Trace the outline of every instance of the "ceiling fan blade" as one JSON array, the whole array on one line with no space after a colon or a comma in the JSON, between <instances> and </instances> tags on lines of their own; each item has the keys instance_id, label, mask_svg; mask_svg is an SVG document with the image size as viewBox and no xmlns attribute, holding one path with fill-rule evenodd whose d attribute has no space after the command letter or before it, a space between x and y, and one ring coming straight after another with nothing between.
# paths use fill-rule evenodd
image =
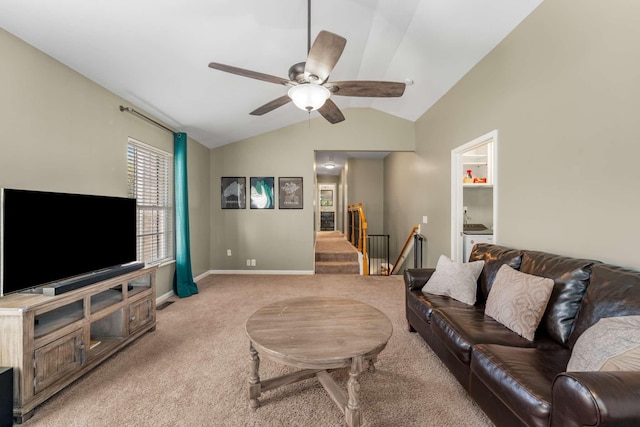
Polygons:
<instances>
[{"instance_id":1,"label":"ceiling fan blade","mask_svg":"<svg viewBox=\"0 0 640 427\"><path fill-rule=\"evenodd\" d=\"M405 83L396 82L374 81L343 81L341 82L332 82L325 85L334 95L364 97L399 97L403 95L406 85Z\"/></svg>"},{"instance_id":2,"label":"ceiling fan blade","mask_svg":"<svg viewBox=\"0 0 640 427\"><path fill-rule=\"evenodd\" d=\"M290 102L291 102L291 98L287 95L285 95L273 100L251 112L250 114L253 115L260 116L278 108Z\"/></svg>"},{"instance_id":3,"label":"ceiling fan blade","mask_svg":"<svg viewBox=\"0 0 640 427\"><path fill-rule=\"evenodd\" d=\"M332 124L335 124L345 120L345 117L337 106L331 99L327 99L324 105L317 110L324 118Z\"/></svg>"},{"instance_id":4,"label":"ceiling fan blade","mask_svg":"<svg viewBox=\"0 0 640 427\"><path fill-rule=\"evenodd\" d=\"M326 81L341 55L346 45L346 39L333 33L322 30L317 36L309 52L305 67L305 76L308 80L310 76L317 76L319 82L322 83Z\"/></svg>"},{"instance_id":5,"label":"ceiling fan blade","mask_svg":"<svg viewBox=\"0 0 640 427\"><path fill-rule=\"evenodd\" d=\"M287 86L292 86L297 84L288 79L279 77L257 72L223 64L213 62L209 64L209 68L215 69L229 73L264 81L273 83L280 84Z\"/></svg>"}]
</instances>

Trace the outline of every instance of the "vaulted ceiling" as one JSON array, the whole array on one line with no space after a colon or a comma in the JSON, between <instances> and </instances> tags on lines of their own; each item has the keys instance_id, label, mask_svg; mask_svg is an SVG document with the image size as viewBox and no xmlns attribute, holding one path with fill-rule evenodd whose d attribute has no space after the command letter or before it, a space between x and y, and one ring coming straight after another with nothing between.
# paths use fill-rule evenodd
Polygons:
<instances>
[{"instance_id":1,"label":"vaulted ceiling","mask_svg":"<svg viewBox=\"0 0 640 427\"><path fill-rule=\"evenodd\" d=\"M286 94L287 88L280 85L241 77L208 68L209 62L218 62L285 78L290 66L307 58L307 0L1 0L0 5L0 27L20 38L130 102L132 106L141 108L212 148L307 120L309 115L290 103L263 116L250 116L249 112L271 100ZM331 81L363 80L414 81L401 98L383 99L332 96L332 100L342 109L353 107L370 107L414 122L530 13L543 0L317 0L312 3L311 34L313 40L320 30L330 31L347 38L346 48L331 75Z\"/></svg>"}]
</instances>

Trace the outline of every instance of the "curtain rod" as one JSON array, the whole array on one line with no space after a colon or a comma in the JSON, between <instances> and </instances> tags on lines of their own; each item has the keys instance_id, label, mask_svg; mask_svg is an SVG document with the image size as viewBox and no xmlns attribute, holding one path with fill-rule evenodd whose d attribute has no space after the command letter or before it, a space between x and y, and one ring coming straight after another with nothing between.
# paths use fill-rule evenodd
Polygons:
<instances>
[{"instance_id":1,"label":"curtain rod","mask_svg":"<svg viewBox=\"0 0 640 427\"><path fill-rule=\"evenodd\" d=\"M130 107L125 107L121 105L119 106L121 112L128 112L138 116L139 117L146 120L155 125L173 134L177 133L176 132L160 123L141 113Z\"/></svg>"}]
</instances>

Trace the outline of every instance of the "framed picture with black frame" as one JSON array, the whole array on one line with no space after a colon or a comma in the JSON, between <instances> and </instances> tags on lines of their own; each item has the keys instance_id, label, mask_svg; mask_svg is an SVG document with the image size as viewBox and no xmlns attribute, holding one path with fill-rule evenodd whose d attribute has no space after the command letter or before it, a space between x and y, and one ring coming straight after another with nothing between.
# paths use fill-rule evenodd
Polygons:
<instances>
[{"instance_id":1,"label":"framed picture with black frame","mask_svg":"<svg viewBox=\"0 0 640 427\"><path fill-rule=\"evenodd\" d=\"M278 199L279 209L303 209L303 177L280 177L278 188L279 188Z\"/></svg>"},{"instance_id":2,"label":"framed picture with black frame","mask_svg":"<svg viewBox=\"0 0 640 427\"><path fill-rule=\"evenodd\" d=\"M250 209L274 209L275 202L274 187L274 177L250 177Z\"/></svg>"},{"instance_id":3,"label":"framed picture with black frame","mask_svg":"<svg viewBox=\"0 0 640 427\"><path fill-rule=\"evenodd\" d=\"M221 209L246 209L246 177L221 177Z\"/></svg>"}]
</instances>

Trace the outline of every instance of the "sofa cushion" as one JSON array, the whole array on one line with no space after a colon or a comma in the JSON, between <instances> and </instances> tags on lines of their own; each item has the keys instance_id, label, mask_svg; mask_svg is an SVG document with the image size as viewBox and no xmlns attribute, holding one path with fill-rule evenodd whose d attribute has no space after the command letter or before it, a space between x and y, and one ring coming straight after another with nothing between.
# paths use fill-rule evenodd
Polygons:
<instances>
[{"instance_id":1,"label":"sofa cushion","mask_svg":"<svg viewBox=\"0 0 640 427\"><path fill-rule=\"evenodd\" d=\"M486 243L480 243L475 245L469 257L469 262L474 261L483 260L485 263L481 274L478 281L478 287L477 302L484 303L488 296L494 281L497 273L502 265L508 265L514 269L519 270L521 266L523 251Z\"/></svg>"},{"instance_id":2,"label":"sofa cushion","mask_svg":"<svg viewBox=\"0 0 640 427\"><path fill-rule=\"evenodd\" d=\"M593 268L591 281L582 302L569 343L573 345L582 333L602 318L619 316L640 315L640 272L606 264L596 264Z\"/></svg>"},{"instance_id":3,"label":"sofa cushion","mask_svg":"<svg viewBox=\"0 0 640 427\"><path fill-rule=\"evenodd\" d=\"M601 371L640 370L640 316L622 316L603 318L580 335L575 344L566 371Z\"/></svg>"},{"instance_id":4,"label":"sofa cushion","mask_svg":"<svg viewBox=\"0 0 640 427\"><path fill-rule=\"evenodd\" d=\"M474 382L480 381L490 390L501 399L504 404L515 413L529 426L547 426L551 410L552 394L552 383L556 375L564 371L570 356L570 351L565 348L556 348L555 350L531 348L520 348L489 344L481 344L474 347L472 354L471 367L471 393L474 394Z\"/></svg>"},{"instance_id":5,"label":"sofa cushion","mask_svg":"<svg viewBox=\"0 0 640 427\"><path fill-rule=\"evenodd\" d=\"M406 294L407 299L406 303L408 308L412 310L419 317L429 323L431 322L431 316L434 309L445 307L451 307L463 309L475 309L473 307L449 297L425 293L421 291L411 291Z\"/></svg>"},{"instance_id":6,"label":"sofa cushion","mask_svg":"<svg viewBox=\"0 0 640 427\"><path fill-rule=\"evenodd\" d=\"M539 324L554 286L553 280L523 273L513 269L507 265L503 265L497 274L485 307L485 314L491 317L526 339L533 340L537 328Z\"/></svg>"},{"instance_id":7,"label":"sofa cushion","mask_svg":"<svg viewBox=\"0 0 640 427\"><path fill-rule=\"evenodd\" d=\"M461 263L455 262L444 255L440 255L435 271L422 289L421 291L437 295L447 296L469 305L473 305L476 299L477 285L478 278L484 265L484 261L477 261L466 263Z\"/></svg>"},{"instance_id":8,"label":"sofa cushion","mask_svg":"<svg viewBox=\"0 0 640 427\"><path fill-rule=\"evenodd\" d=\"M489 343L518 347L561 348L558 343L545 336L538 336L535 341L530 341L518 335L490 317L485 315L482 305L474 309L440 308L433 311L431 317L431 326L433 331L449 349L462 363L469 364L471 356L471 349L474 344Z\"/></svg>"},{"instance_id":9,"label":"sofa cushion","mask_svg":"<svg viewBox=\"0 0 640 427\"><path fill-rule=\"evenodd\" d=\"M567 345L579 307L590 279L591 268L597 261L582 259L571 258L543 252L525 251L523 255L522 264L520 269L523 273L554 279L554 288L541 322L541 328L545 329L549 335L560 343Z\"/></svg>"},{"instance_id":10,"label":"sofa cushion","mask_svg":"<svg viewBox=\"0 0 640 427\"><path fill-rule=\"evenodd\" d=\"M435 271L435 268L421 268L419 269L405 269L404 274L404 280L407 290L412 291L421 289Z\"/></svg>"}]
</instances>

